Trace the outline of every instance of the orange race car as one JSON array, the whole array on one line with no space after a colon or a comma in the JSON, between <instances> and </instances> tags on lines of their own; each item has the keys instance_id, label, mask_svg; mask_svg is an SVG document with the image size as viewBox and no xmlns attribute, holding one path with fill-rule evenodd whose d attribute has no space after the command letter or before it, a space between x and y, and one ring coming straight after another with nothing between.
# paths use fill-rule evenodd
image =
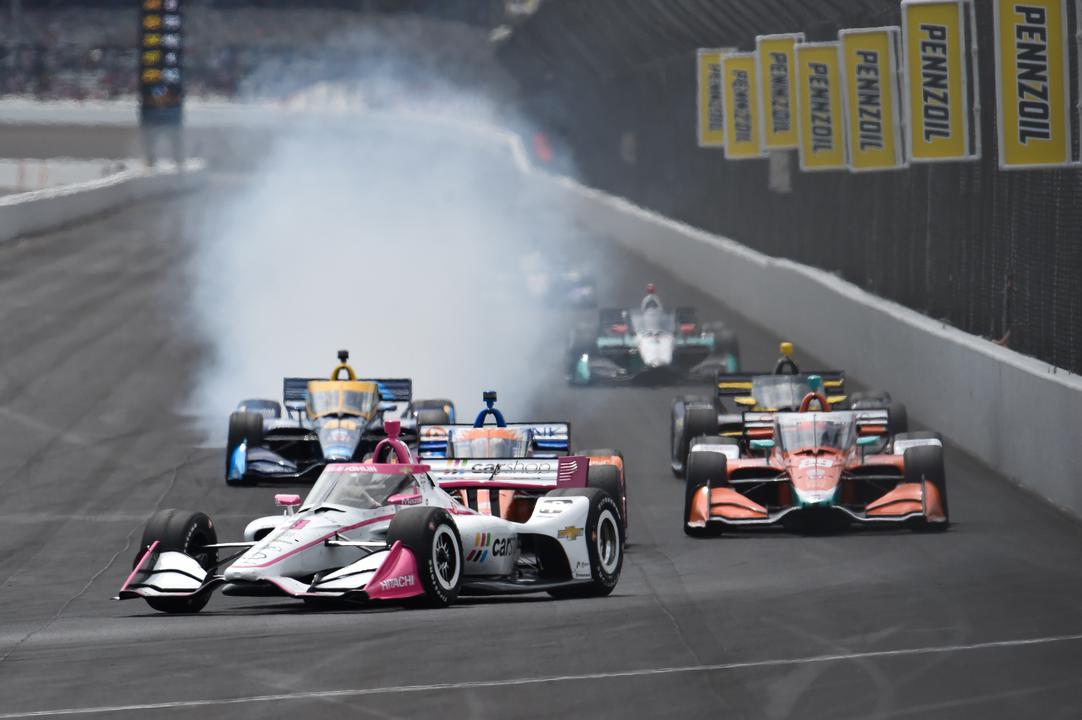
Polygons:
<instances>
[{"instance_id":1,"label":"orange race car","mask_svg":"<svg viewBox=\"0 0 1082 720\"><path fill-rule=\"evenodd\" d=\"M942 442L938 434L925 431L888 435L889 412L885 410L832 411L817 376L811 377L812 390L795 412L750 412L743 414L743 437L699 437L693 442L688 456L683 527L686 534L694 536L715 534L727 527L782 525L800 527L845 525L851 523L897 525L943 530L950 524Z\"/></svg>"}]
</instances>

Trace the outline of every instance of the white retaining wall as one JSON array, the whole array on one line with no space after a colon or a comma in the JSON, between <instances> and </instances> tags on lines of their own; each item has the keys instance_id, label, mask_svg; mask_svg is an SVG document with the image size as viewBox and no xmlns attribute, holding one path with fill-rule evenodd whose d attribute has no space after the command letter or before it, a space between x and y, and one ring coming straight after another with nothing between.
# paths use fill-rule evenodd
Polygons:
<instances>
[{"instance_id":1,"label":"white retaining wall","mask_svg":"<svg viewBox=\"0 0 1082 720\"><path fill-rule=\"evenodd\" d=\"M775 330L779 339L788 339L871 386L888 390L907 404L911 414L1005 475L1076 515L1082 514L1082 378L941 323L895 303L878 298L830 274L786 260L770 258L740 244L663 217L622 200L562 178L546 178L580 208L579 217L593 229L616 239L630 250L667 269L754 321Z\"/></svg>"},{"instance_id":2,"label":"white retaining wall","mask_svg":"<svg viewBox=\"0 0 1082 720\"><path fill-rule=\"evenodd\" d=\"M100 159L92 160L65 158L21 159L0 159L0 189L10 192L24 192L99 179L128 168L133 162L124 160Z\"/></svg>"},{"instance_id":3,"label":"white retaining wall","mask_svg":"<svg viewBox=\"0 0 1082 720\"><path fill-rule=\"evenodd\" d=\"M179 172L177 166L164 164L155 168L136 167L93 180L30 192L0 197L0 242L22 236L39 233L62 227L142 199L168 192L181 192L192 188L204 181L205 165L201 160L191 160L185 166L183 172Z\"/></svg>"}]
</instances>

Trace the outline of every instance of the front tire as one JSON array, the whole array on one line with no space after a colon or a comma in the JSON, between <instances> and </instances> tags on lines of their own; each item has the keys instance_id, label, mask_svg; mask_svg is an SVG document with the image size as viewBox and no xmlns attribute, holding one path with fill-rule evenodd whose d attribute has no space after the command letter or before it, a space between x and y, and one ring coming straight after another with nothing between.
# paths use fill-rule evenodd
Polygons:
<instances>
[{"instance_id":1,"label":"front tire","mask_svg":"<svg viewBox=\"0 0 1082 720\"><path fill-rule=\"evenodd\" d=\"M727 457L723 454L711 451L690 453L688 460L685 494L683 525L683 532L690 537L708 537L721 534L720 525L711 525L708 518L706 527L695 527L688 525L696 494L705 486L708 490L718 487L728 486Z\"/></svg>"},{"instance_id":2,"label":"front tire","mask_svg":"<svg viewBox=\"0 0 1082 720\"><path fill-rule=\"evenodd\" d=\"M551 491L545 496L554 497L587 497L590 503L585 530L588 554L591 567L591 580L585 584L550 590L548 594L557 599L596 597L606 596L612 593L618 582L622 568L623 554L623 537L620 511L617 501L607 493L598 488L564 488Z\"/></svg>"},{"instance_id":3,"label":"front tire","mask_svg":"<svg viewBox=\"0 0 1082 720\"><path fill-rule=\"evenodd\" d=\"M150 545L157 540L159 552L171 551L180 552L196 560L204 570L209 572L218 565L217 549L205 547L217 543L216 531L210 518L204 513L170 509L157 511L149 520L144 530L139 552L133 562L133 568ZM178 598L145 598L149 606L155 610L168 613L197 613L209 602L209 592L197 596Z\"/></svg>"},{"instance_id":4,"label":"front tire","mask_svg":"<svg viewBox=\"0 0 1082 720\"><path fill-rule=\"evenodd\" d=\"M389 546L399 541L414 554L424 593L423 604L432 607L446 607L454 603L460 593L463 576L463 560L462 543L457 527L449 513L440 507L403 508L394 517L388 530L387 538Z\"/></svg>"},{"instance_id":5,"label":"front tire","mask_svg":"<svg viewBox=\"0 0 1082 720\"><path fill-rule=\"evenodd\" d=\"M243 478L230 480L229 475L231 462L233 455L242 442L246 442L249 448L261 445L263 440L263 415L259 413L237 411L231 414L229 418L225 464L225 476L227 484L238 485L245 484Z\"/></svg>"},{"instance_id":6,"label":"front tire","mask_svg":"<svg viewBox=\"0 0 1082 720\"><path fill-rule=\"evenodd\" d=\"M950 517L942 447L934 445L925 445L906 449L903 456L904 460L904 481L908 483L929 483L935 486L940 496L944 515L946 520L940 523L925 523L922 527L931 530L944 530L949 526Z\"/></svg>"}]
</instances>

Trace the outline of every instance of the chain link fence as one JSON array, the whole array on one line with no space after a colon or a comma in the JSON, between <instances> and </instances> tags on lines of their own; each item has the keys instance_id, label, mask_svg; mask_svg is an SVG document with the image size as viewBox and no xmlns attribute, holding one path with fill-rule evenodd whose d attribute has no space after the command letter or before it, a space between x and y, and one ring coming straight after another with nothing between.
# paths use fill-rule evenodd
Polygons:
<instances>
[{"instance_id":1,"label":"chain link fence","mask_svg":"<svg viewBox=\"0 0 1082 720\"><path fill-rule=\"evenodd\" d=\"M1082 372L1082 170L1001 171L997 168L992 4L978 2L983 151L980 161L915 166L895 172L801 174L791 156L792 185L789 194L769 190L768 161L725 161L720 151L697 148L695 126L695 49L728 46L751 51L757 34L804 31L809 41L833 40L839 29L900 24L899 3L895 0L550 0L505 43L500 55L519 79L525 109L572 151L585 181L673 217L735 239L764 252L820 267L872 292L974 333L1074 372Z\"/></svg>"}]
</instances>

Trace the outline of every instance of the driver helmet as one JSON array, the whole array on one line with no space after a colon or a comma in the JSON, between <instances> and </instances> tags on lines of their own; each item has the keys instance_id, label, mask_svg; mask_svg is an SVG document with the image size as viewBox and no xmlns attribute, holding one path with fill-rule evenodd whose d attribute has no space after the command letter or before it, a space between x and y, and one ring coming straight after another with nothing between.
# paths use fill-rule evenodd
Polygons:
<instances>
[{"instance_id":1,"label":"driver helmet","mask_svg":"<svg viewBox=\"0 0 1082 720\"><path fill-rule=\"evenodd\" d=\"M647 284L646 289L646 295L643 299L641 305L641 310L645 311L649 309L661 309L661 303L656 293L656 285L652 282Z\"/></svg>"}]
</instances>

